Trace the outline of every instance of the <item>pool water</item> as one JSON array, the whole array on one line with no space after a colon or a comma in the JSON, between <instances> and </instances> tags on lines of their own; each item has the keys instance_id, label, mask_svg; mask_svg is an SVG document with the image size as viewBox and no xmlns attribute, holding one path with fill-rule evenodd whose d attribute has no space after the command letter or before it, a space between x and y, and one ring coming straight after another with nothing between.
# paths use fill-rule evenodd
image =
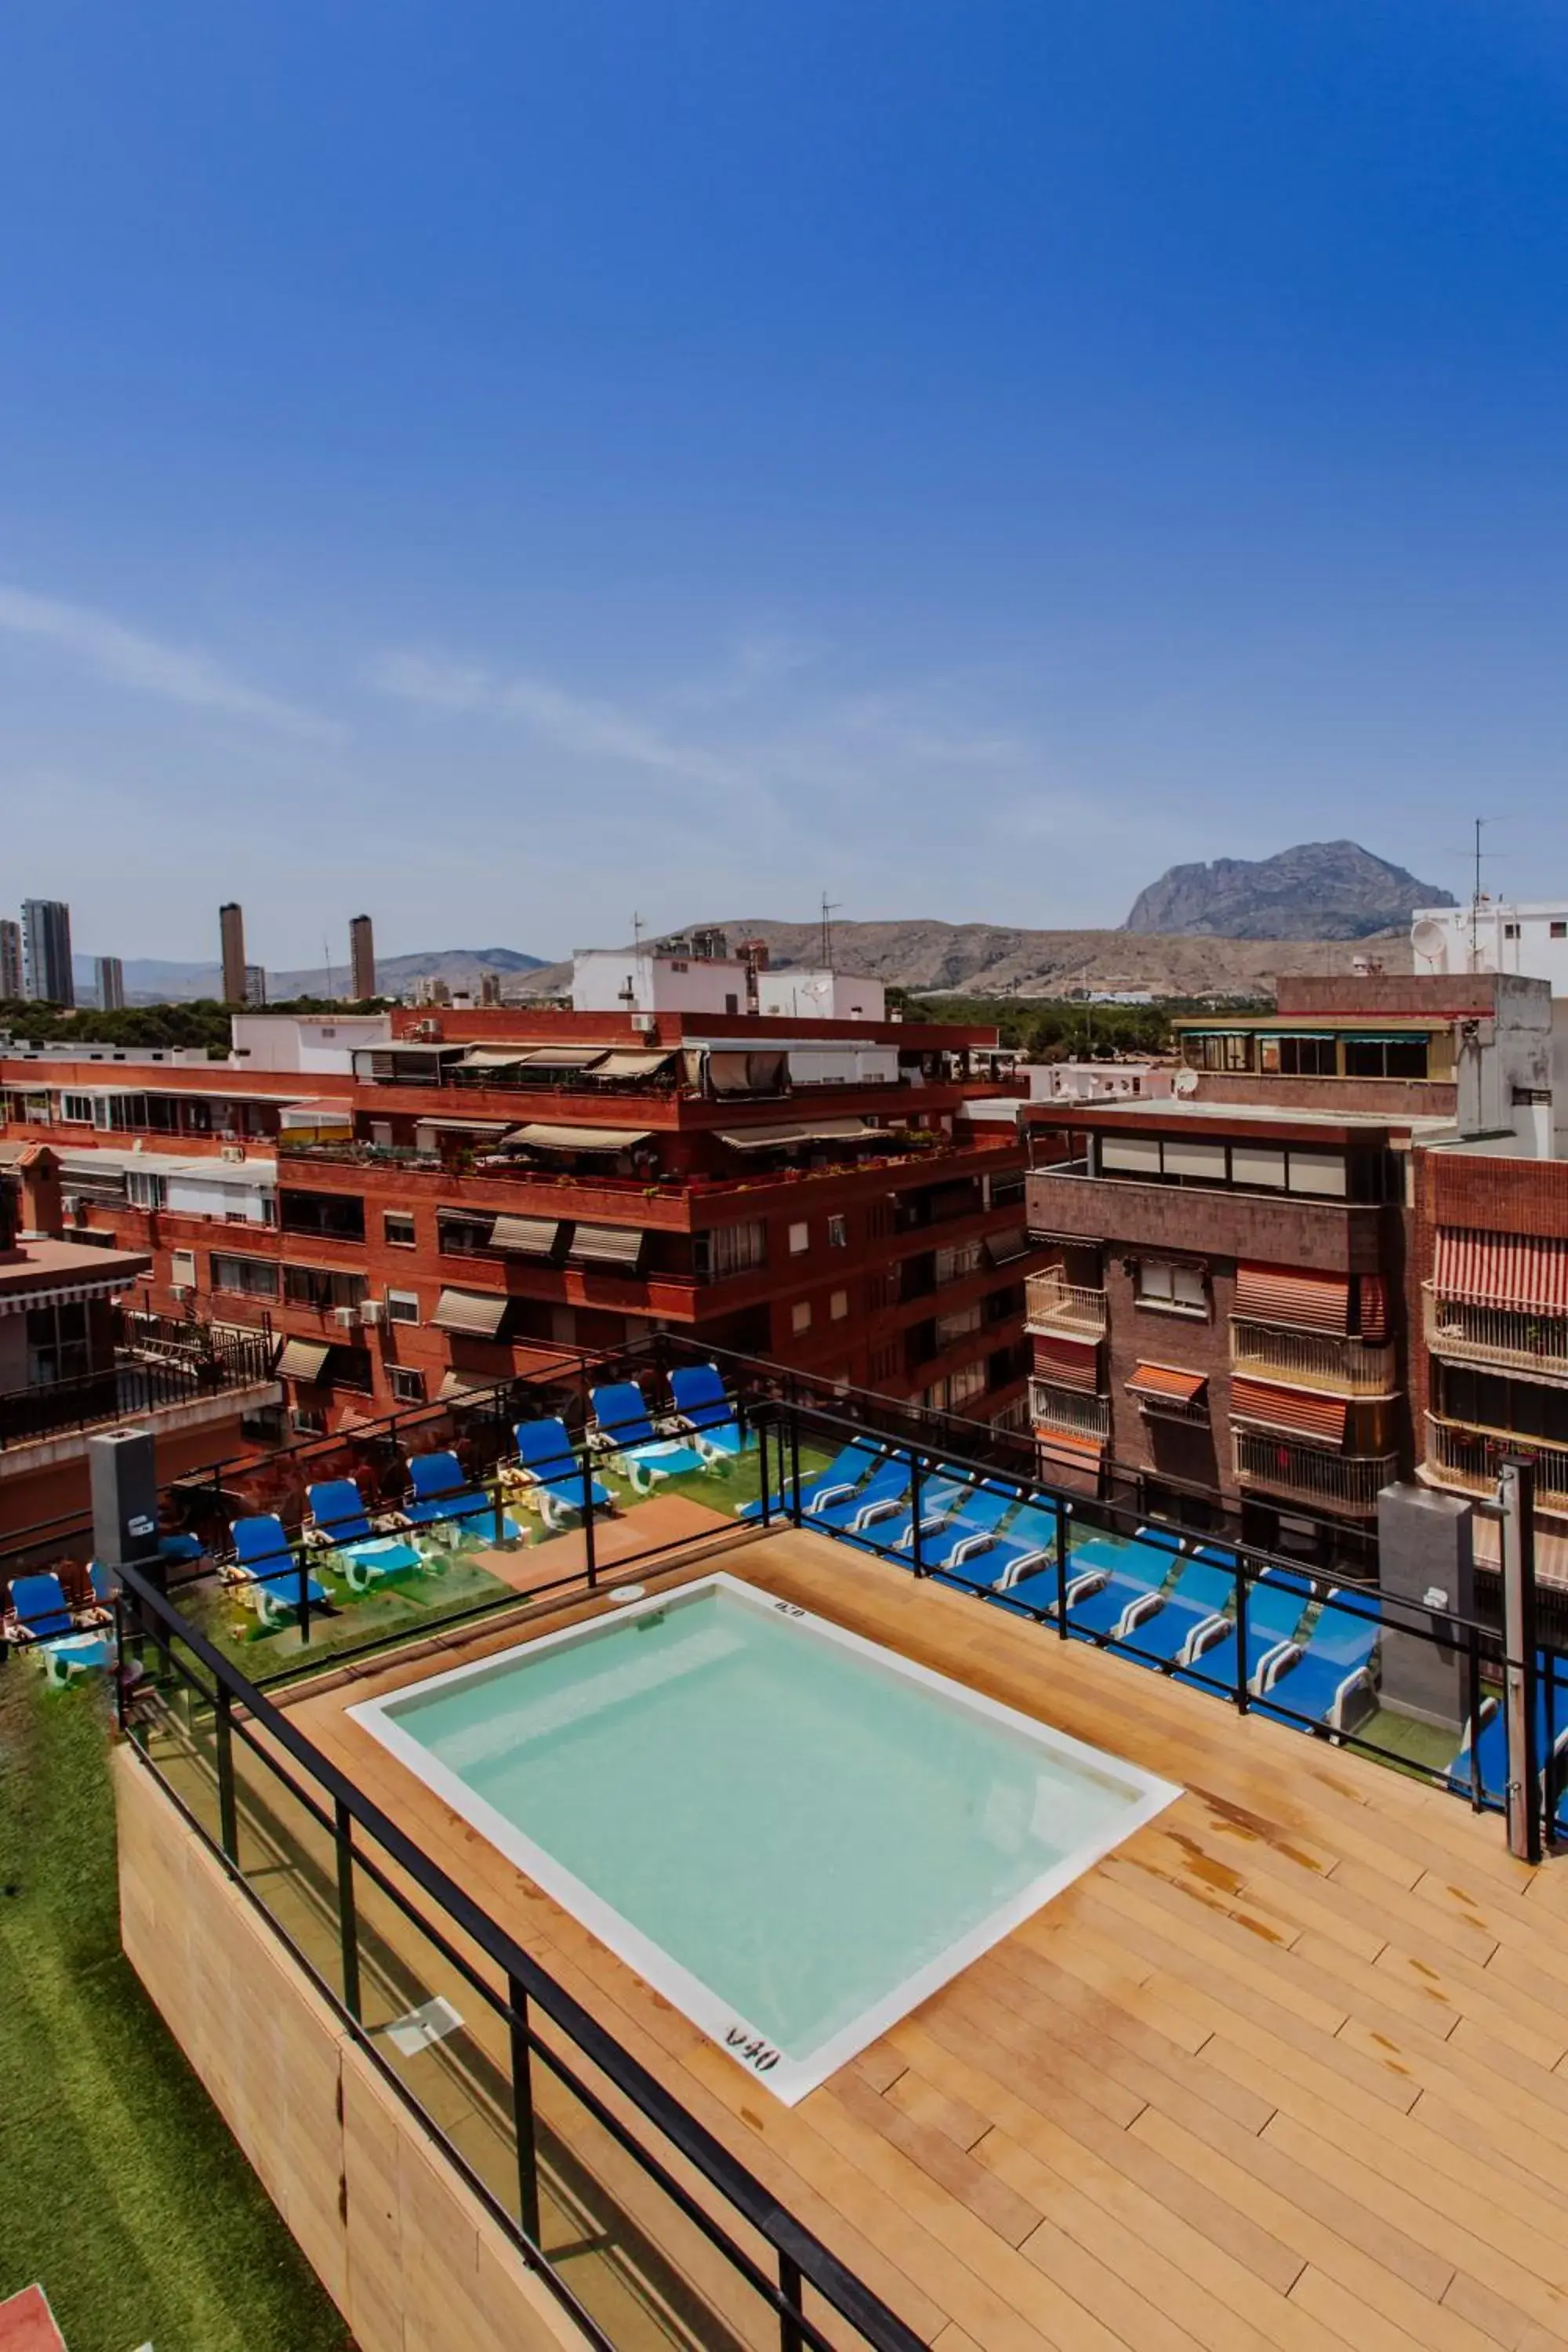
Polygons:
<instances>
[{"instance_id":1,"label":"pool water","mask_svg":"<svg viewBox=\"0 0 1568 2352\"><path fill-rule=\"evenodd\" d=\"M1175 1790L749 1586L720 1575L351 1711L541 1885L787 2100L795 2099L1169 1801Z\"/></svg>"}]
</instances>

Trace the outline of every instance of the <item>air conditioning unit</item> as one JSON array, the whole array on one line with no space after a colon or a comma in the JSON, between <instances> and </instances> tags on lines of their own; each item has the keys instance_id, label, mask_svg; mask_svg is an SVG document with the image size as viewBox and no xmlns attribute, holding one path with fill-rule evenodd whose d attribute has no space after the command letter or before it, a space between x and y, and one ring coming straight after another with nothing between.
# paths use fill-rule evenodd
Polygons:
<instances>
[{"instance_id":1,"label":"air conditioning unit","mask_svg":"<svg viewBox=\"0 0 1568 2352\"><path fill-rule=\"evenodd\" d=\"M361 1320L361 1309L355 1307L341 1306L332 1310L334 1321L338 1328L344 1330L353 1330Z\"/></svg>"},{"instance_id":2,"label":"air conditioning unit","mask_svg":"<svg viewBox=\"0 0 1568 2352\"><path fill-rule=\"evenodd\" d=\"M188 1284L173 1284L171 1287L171 1296L176 1302L184 1302L193 1295L193 1286Z\"/></svg>"},{"instance_id":3,"label":"air conditioning unit","mask_svg":"<svg viewBox=\"0 0 1568 2352\"><path fill-rule=\"evenodd\" d=\"M649 1035L656 1034L658 1024L656 1014L646 1012L634 1012L631 1016L631 1025L634 1031L643 1034Z\"/></svg>"},{"instance_id":4,"label":"air conditioning unit","mask_svg":"<svg viewBox=\"0 0 1568 2352\"><path fill-rule=\"evenodd\" d=\"M221 1147L220 1157L224 1161L234 1163L242 1163L246 1156L243 1146L238 1144L226 1144Z\"/></svg>"},{"instance_id":5,"label":"air conditioning unit","mask_svg":"<svg viewBox=\"0 0 1568 2352\"><path fill-rule=\"evenodd\" d=\"M368 1328L381 1326L386 1319L386 1307L383 1302L375 1300L367 1300L359 1311L361 1320ZM352 1310L340 1310L340 1312L352 1312Z\"/></svg>"}]
</instances>

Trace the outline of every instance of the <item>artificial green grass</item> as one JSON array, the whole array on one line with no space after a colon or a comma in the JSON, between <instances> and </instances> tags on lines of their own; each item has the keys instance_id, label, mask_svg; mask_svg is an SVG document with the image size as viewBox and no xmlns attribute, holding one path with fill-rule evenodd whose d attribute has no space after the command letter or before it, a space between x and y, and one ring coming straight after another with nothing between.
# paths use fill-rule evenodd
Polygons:
<instances>
[{"instance_id":1,"label":"artificial green grass","mask_svg":"<svg viewBox=\"0 0 1568 2352\"><path fill-rule=\"evenodd\" d=\"M0 1667L0 2299L40 2278L72 2352L126 2352L151 2340L159 2352L353 2352L351 2336L120 1951L112 1799L107 1766L108 1707L101 1682L51 1695L33 1662L22 1656Z\"/></svg>"}]
</instances>

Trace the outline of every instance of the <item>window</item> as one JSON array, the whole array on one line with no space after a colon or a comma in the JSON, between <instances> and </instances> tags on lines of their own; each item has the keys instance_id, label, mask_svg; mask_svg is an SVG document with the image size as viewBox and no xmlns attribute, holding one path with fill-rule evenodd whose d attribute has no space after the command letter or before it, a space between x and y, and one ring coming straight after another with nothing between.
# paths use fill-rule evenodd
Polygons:
<instances>
[{"instance_id":1,"label":"window","mask_svg":"<svg viewBox=\"0 0 1568 2352\"><path fill-rule=\"evenodd\" d=\"M1249 1033L1237 1031L1187 1034L1183 1040L1183 1058L1188 1066L1221 1072L1245 1072L1252 1066L1252 1038Z\"/></svg>"},{"instance_id":2,"label":"window","mask_svg":"<svg viewBox=\"0 0 1568 2352\"><path fill-rule=\"evenodd\" d=\"M318 1234L337 1239L362 1242L365 1239L364 1202L359 1196L286 1191L279 1194L281 1226L285 1232Z\"/></svg>"},{"instance_id":3,"label":"window","mask_svg":"<svg viewBox=\"0 0 1568 2352\"><path fill-rule=\"evenodd\" d=\"M196 1265L195 1251L188 1249L177 1249L172 1252L170 1281L174 1285L195 1288L196 1281Z\"/></svg>"},{"instance_id":4,"label":"window","mask_svg":"<svg viewBox=\"0 0 1568 2352\"><path fill-rule=\"evenodd\" d=\"M830 1247L847 1247L847 1218L840 1214L829 1216L827 1220L827 1243Z\"/></svg>"},{"instance_id":5,"label":"window","mask_svg":"<svg viewBox=\"0 0 1568 2352\"><path fill-rule=\"evenodd\" d=\"M33 1307L26 1312L27 1387L37 1387L84 1377L91 1370L89 1328L85 1304L75 1302Z\"/></svg>"},{"instance_id":6,"label":"window","mask_svg":"<svg viewBox=\"0 0 1568 2352\"><path fill-rule=\"evenodd\" d=\"M60 1100L60 1117L64 1122L91 1125L93 1118L92 1097L85 1094L71 1092L62 1094Z\"/></svg>"},{"instance_id":7,"label":"window","mask_svg":"<svg viewBox=\"0 0 1568 2352\"><path fill-rule=\"evenodd\" d=\"M403 1403L419 1403L425 1401L425 1375L419 1370L400 1366L388 1367L391 1392L395 1402Z\"/></svg>"},{"instance_id":8,"label":"window","mask_svg":"<svg viewBox=\"0 0 1568 2352\"><path fill-rule=\"evenodd\" d=\"M809 1247L809 1224L804 1221L790 1223L788 1234L788 1246L791 1255L805 1253Z\"/></svg>"},{"instance_id":9,"label":"window","mask_svg":"<svg viewBox=\"0 0 1568 2352\"><path fill-rule=\"evenodd\" d=\"M460 1211L437 1209L437 1235L439 1251L443 1254L476 1255L489 1252L495 1222L493 1217L474 1216Z\"/></svg>"},{"instance_id":10,"label":"window","mask_svg":"<svg viewBox=\"0 0 1568 2352\"><path fill-rule=\"evenodd\" d=\"M962 1279L979 1270L984 1262L985 1249L984 1240L976 1238L967 1242L938 1248L934 1254L934 1280L938 1286Z\"/></svg>"},{"instance_id":11,"label":"window","mask_svg":"<svg viewBox=\"0 0 1568 2352\"><path fill-rule=\"evenodd\" d=\"M384 1239L388 1245L398 1247L413 1247L416 1244L416 1230L415 1218L410 1212L389 1212L384 1215Z\"/></svg>"},{"instance_id":12,"label":"window","mask_svg":"<svg viewBox=\"0 0 1568 2352\"><path fill-rule=\"evenodd\" d=\"M900 1349L897 1342L888 1342L872 1351L868 1361L868 1376L873 1386L896 1377L900 1368Z\"/></svg>"},{"instance_id":13,"label":"window","mask_svg":"<svg viewBox=\"0 0 1568 2352\"><path fill-rule=\"evenodd\" d=\"M324 1435L326 1431L325 1413L320 1408L295 1406L289 1412L289 1424L295 1433L310 1436Z\"/></svg>"},{"instance_id":14,"label":"window","mask_svg":"<svg viewBox=\"0 0 1568 2352\"><path fill-rule=\"evenodd\" d=\"M166 1181L160 1173L133 1170L126 1171L127 1197L131 1205L148 1211L162 1209L166 1202Z\"/></svg>"},{"instance_id":15,"label":"window","mask_svg":"<svg viewBox=\"0 0 1568 2352\"><path fill-rule=\"evenodd\" d=\"M389 1288L385 1295L388 1320L395 1323L417 1324L420 1319L420 1307L418 1294L412 1292Z\"/></svg>"},{"instance_id":16,"label":"window","mask_svg":"<svg viewBox=\"0 0 1568 2352\"><path fill-rule=\"evenodd\" d=\"M338 1307L356 1307L363 1303L369 1286L363 1275L307 1265L285 1264L282 1269L284 1302L324 1311Z\"/></svg>"},{"instance_id":17,"label":"window","mask_svg":"<svg viewBox=\"0 0 1568 2352\"><path fill-rule=\"evenodd\" d=\"M830 1319L837 1320L846 1319L849 1311L849 1299L847 1291L841 1289L831 1292L829 1303Z\"/></svg>"},{"instance_id":18,"label":"window","mask_svg":"<svg viewBox=\"0 0 1568 2352\"><path fill-rule=\"evenodd\" d=\"M1507 940L1517 940L1521 936L1521 926L1517 921L1511 922L1505 921L1503 925L1503 937Z\"/></svg>"},{"instance_id":19,"label":"window","mask_svg":"<svg viewBox=\"0 0 1568 2352\"><path fill-rule=\"evenodd\" d=\"M812 1320L812 1308L809 1301L800 1300L794 1303L791 1312L793 1334L802 1335L810 1328Z\"/></svg>"},{"instance_id":20,"label":"window","mask_svg":"<svg viewBox=\"0 0 1568 2352\"><path fill-rule=\"evenodd\" d=\"M276 1299L279 1296L279 1281L278 1265L272 1261L236 1255L214 1253L210 1261L211 1286L214 1290Z\"/></svg>"},{"instance_id":21,"label":"window","mask_svg":"<svg viewBox=\"0 0 1568 2352\"><path fill-rule=\"evenodd\" d=\"M1336 1046L1334 1037L1331 1034L1261 1036L1258 1041L1258 1066L1261 1072L1287 1076L1333 1076L1336 1073Z\"/></svg>"},{"instance_id":22,"label":"window","mask_svg":"<svg viewBox=\"0 0 1568 2352\"><path fill-rule=\"evenodd\" d=\"M1345 1073L1347 1076L1426 1079L1428 1073L1428 1037L1425 1034L1415 1036L1349 1036L1345 1042Z\"/></svg>"},{"instance_id":23,"label":"window","mask_svg":"<svg viewBox=\"0 0 1568 2352\"><path fill-rule=\"evenodd\" d=\"M1157 1259L1140 1259L1137 1275L1137 1297L1139 1305L1154 1307L1167 1311L1207 1315L1208 1297L1204 1269L1196 1265Z\"/></svg>"},{"instance_id":24,"label":"window","mask_svg":"<svg viewBox=\"0 0 1568 2352\"><path fill-rule=\"evenodd\" d=\"M960 1368L952 1374L948 1385L950 1409L958 1410L984 1391L987 1385L986 1369L982 1361Z\"/></svg>"},{"instance_id":25,"label":"window","mask_svg":"<svg viewBox=\"0 0 1568 2352\"><path fill-rule=\"evenodd\" d=\"M716 1279L763 1265L766 1255L766 1225L763 1220L752 1220L718 1227L693 1236L693 1268L698 1276Z\"/></svg>"},{"instance_id":26,"label":"window","mask_svg":"<svg viewBox=\"0 0 1568 2352\"><path fill-rule=\"evenodd\" d=\"M1282 1148L1250 1144L1236 1144L1231 1149L1231 1178L1233 1184L1248 1188L1283 1190L1286 1186L1286 1153Z\"/></svg>"},{"instance_id":27,"label":"window","mask_svg":"<svg viewBox=\"0 0 1568 2352\"><path fill-rule=\"evenodd\" d=\"M937 1348L943 1350L960 1339L982 1328L983 1311L980 1302L976 1302L953 1313L938 1318L935 1324Z\"/></svg>"},{"instance_id":28,"label":"window","mask_svg":"<svg viewBox=\"0 0 1568 2352\"><path fill-rule=\"evenodd\" d=\"M1568 939L1568 920L1552 919L1548 927L1551 939Z\"/></svg>"}]
</instances>

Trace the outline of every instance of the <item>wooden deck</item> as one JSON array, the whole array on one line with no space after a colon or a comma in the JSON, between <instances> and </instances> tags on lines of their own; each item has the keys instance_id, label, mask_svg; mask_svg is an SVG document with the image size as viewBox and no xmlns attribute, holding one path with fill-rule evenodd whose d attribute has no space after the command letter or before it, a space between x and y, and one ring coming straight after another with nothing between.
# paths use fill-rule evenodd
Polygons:
<instances>
[{"instance_id":1,"label":"wooden deck","mask_svg":"<svg viewBox=\"0 0 1568 2352\"><path fill-rule=\"evenodd\" d=\"M1568 2345L1568 1870L1511 1863L1499 1825L1437 1790L928 1583L788 1528L732 1545L724 1568L1183 1785L1180 1801L792 2111L769 2096L343 1717L347 1705L453 1664L453 1654L354 1675L297 1698L294 1717L920 2332L945 2352L1054 2346L1065 2352L1543 2352ZM519 1638L515 1628L475 1639L471 1654ZM584 1611L540 1617L542 1632Z\"/></svg>"}]
</instances>

